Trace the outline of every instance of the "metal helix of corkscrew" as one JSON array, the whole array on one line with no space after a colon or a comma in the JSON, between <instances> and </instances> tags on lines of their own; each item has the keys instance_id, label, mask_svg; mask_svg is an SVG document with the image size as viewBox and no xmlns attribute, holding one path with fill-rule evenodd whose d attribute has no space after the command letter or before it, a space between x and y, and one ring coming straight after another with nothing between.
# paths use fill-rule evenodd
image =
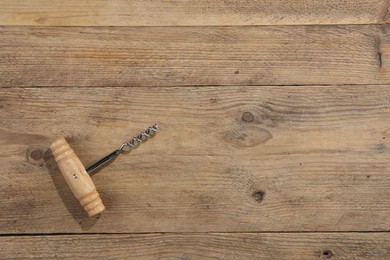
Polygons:
<instances>
[{"instance_id":1,"label":"metal helix of corkscrew","mask_svg":"<svg viewBox=\"0 0 390 260\"><path fill-rule=\"evenodd\" d=\"M90 166L86 168L86 173L90 174L99 168L105 165L110 162L114 159L123 151L129 151L129 150L134 148L154 135L158 130L158 126L159 125L155 124L154 125L150 127L146 130L138 135L133 137L130 141L122 143L119 148L115 150L111 153L101 159Z\"/></svg>"}]
</instances>

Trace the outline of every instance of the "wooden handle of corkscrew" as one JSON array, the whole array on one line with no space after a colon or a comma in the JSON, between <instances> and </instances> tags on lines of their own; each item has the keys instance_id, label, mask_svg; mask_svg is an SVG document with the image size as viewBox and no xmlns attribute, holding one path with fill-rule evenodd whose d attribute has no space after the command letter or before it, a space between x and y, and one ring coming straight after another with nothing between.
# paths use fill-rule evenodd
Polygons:
<instances>
[{"instance_id":1,"label":"wooden handle of corkscrew","mask_svg":"<svg viewBox=\"0 0 390 260\"><path fill-rule=\"evenodd\" d=\"M64 138L60 138L51 144L50 148L61 172L73 193L80 202L90 217L102 212L105 208L93 182L90 176L86 171L84 166Z\"/></svg>"}]
</instances>

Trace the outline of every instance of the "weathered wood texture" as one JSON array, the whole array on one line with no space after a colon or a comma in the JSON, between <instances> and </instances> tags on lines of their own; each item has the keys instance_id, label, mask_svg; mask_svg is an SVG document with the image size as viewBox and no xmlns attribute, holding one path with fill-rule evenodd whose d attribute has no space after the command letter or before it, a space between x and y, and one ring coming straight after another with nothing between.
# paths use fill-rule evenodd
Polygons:
<instances>
[{"instance_id":1,"label":"weathered wood texture","mask_svg":"<svg viewBox=\"0 0 390 260\"><path fill-rule=\"evenodd\" d=\"M328 259L388 259L390 252L390 233L327 233L267 234L239 233L233 234L213 233L211 234L166 234L100 235L46 236L0 237L0 247L2 255L5 259L16 258L45 258L52 259L56 258L77 259L203 259Z\"/></svg>"},{"instance_id":2,"label":"weathered wood texture","mask_svg":"<svg viewBox=\"0 0 390 260\"><path fill-rule=\"evenodd\" d=\"M82 0L59 1L45 0L37 0L33 1L25 0L2 0L0 11L0 25L34 25L69 26L161 26L184 25L273 25L290 24L358 24L381 23L389 21L389 0L280 0L272 1L256 0L252 1L238 0L200 0L196 1L190 0L157 1L131 0L96 0L92 1Z\"/></svg>"},{"instance_id":3,"label":"weathered wood texture","mask_svg":"<svg viewBox=\"0 0 390 260\"><path fill-rule=\"evenodd\" d=\"M2 88L0 98L0 198L0 233L93 232L164 232L299 231L390 231L390 186L388 141L390 134L390 86L361 86L285 86L208 87L150 88L146 87L120 88ZM45 152L57 134L65 136L85 166L111 151L122 142L154 122L160 123L161 133L128 155L122 155L113 163L92 177L107 209L99 218L88 219L66 184L53 159Z\"/></svg>"},{"instance_id":4,"label":"weathered wood texture","mask_svg":"<svg viewBox=\"0 0 390 260\"><path fill-rule=\"evenodd\" d=\"M118 27L114 28L100 27L61 27L57 28L35 27L0 27L0 87L25 86L167 86L192 85L265 85L330 84L390 84L390 42L389 25L378 25L356 26L345 26L217 27Z\"/></svg>"}]
</instances>

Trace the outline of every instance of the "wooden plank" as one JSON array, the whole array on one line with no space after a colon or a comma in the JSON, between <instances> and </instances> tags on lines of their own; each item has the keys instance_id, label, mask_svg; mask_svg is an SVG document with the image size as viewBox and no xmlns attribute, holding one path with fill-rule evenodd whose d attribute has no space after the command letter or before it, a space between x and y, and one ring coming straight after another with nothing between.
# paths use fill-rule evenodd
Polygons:
<instances>
[{"instance_id":1,"label":"wooden plank","mask_svg":"<svg viewBox=\"0 0 390 260\"><path fill-rule=\"evenodd\" d=\"M305 259L390 259L390 233L298 233L294 234L288 233L261 234L251 233L173 234L136 234L122 235L114 234L90 235L32 236L0 237L0 248L4 259L26 258L97 259L175 259Z\"/></svg>"},{"instance_id":2,"label":"wooden plank","mask_svg":"<svg viewBox=\"0 0 390 260\"><path fill-rule=\"evenodd\" d=\"M0 198L0 233L139 232L188 232L303 231L390 231L390 183L388 142L390 138L390 89L388 85L379 86L333 86L230 87L146 88L3 88L0 93ZM102 217L88 219L64 181L54 161L46 151L49 144L58 135L65 136L81 160L86 166L110 152L122 142L154 122L160 123L161 131L156 137L129 154L120 156L116 161L92 177L107 208Z\"/></svg>"},{"instance_id":3,"label":"wooden plank","mask_svg":"<svg viewBox=\"0 0 390 260\"><path fill-rule=\"evenodd\" d=\"M372 0L368 1L358 0L289 0L267 1L258 0L252 1L201 0L197 1L183 0L163 1L123 0L107 1L109 0L81 1L77 0L63 1L38 0L34 1L22 0L18 1L8 0L2 0L0 12L0 25L33 25L66 26L138 26L217 25L261 25L304 24L362 24L381 23L389 21L389 0Z\"/></svg>"},{"instance_id":4,"label":"wooden plank","mask_svg":"<svg viewBox=\"0 0 390 260\"><path fill-rule=\"evenodd\" d=\"M390 36L387 25L373 26L329 26L239 27L139 27L135 28L129 27L110 28L104 27L89 28L69 27L54 28L50 27L0 27L0 87L25 86L169 86L192 85L257 85L338 84L390 84L390 63L386 61L390 55Z\"/></svg>"}]
</instances>

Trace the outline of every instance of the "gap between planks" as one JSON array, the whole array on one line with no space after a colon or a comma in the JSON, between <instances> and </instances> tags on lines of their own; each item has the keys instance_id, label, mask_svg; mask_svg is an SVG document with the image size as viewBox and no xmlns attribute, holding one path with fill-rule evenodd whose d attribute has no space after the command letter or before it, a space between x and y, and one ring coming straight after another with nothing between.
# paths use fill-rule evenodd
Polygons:
<instances>
[{"instance_id":1,"label":"gap between planks","mask_svg":"<svg viewBox=\"0 0 390 260\"><path fill-rule=\"evenodd\" d=\"M81 88L86 89L113 89L136 88L154 89L173 88L171 89L180 88L205 88L203 89L211 88L222 87L220 88L229 87L245 87L247 86L231 85L179 85L163 86L147 85L142 86L86 86ZM355 87L371 85L372 86L388 86L389 84L384 83L382 84L292 84L270 85L248 85L247 87L265 88L286 87L319 87L323 88L344 87ZM23 90L32 89L48 89L52 88L61 89L77 89L81 87L77 86L56 86L13 86L1 87L0 89L19 89Z\"/></svg>"},{"instance_id":2,"label":"gap between planks","mask_svg":"<svg viewBox=\"0 0 390 260\"><path fill-rule=\"evenodd\" d=\"M0 234L0 237L18 237L23 236L27 237L32 236L82 236L105 235L149 235L158 234L162 235L166 234L175 235L180 235L213 234L355 234L371 234L390 233L390 230L372 231L350 231L346 230L344 231L315 231L317 232L309 231L230 231L216 232L212 231L208 232L155 232L126 232L122 233L116 232L99 232L77 233L66 233L64 232L54 233L8 233Z\"/></svg>"}]
</instances>

